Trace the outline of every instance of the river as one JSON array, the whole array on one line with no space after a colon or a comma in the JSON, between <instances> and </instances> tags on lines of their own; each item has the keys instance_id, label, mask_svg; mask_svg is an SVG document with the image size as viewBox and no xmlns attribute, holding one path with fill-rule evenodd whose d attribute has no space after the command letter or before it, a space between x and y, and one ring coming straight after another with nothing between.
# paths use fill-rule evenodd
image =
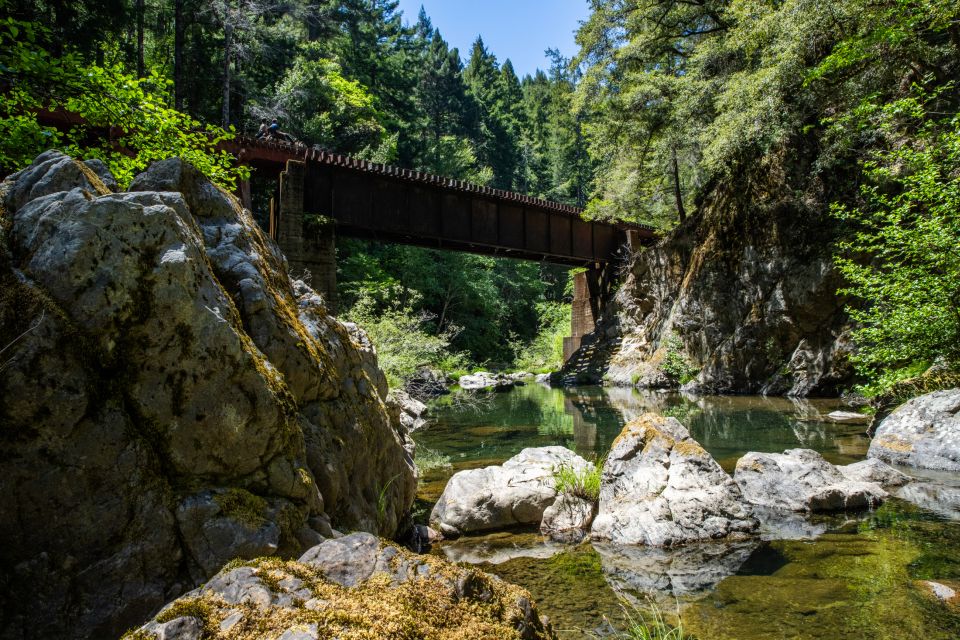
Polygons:
<instances>
[{"instance_id":1,"label":"river","mask_svg":"<svg viewBox=\"0 0 960 640\"><path fill-rule=\"evenodd\" d=\"M441 543L434 551L456 561L469 563L529 589L562 638L603 637L623 625L625 602L647 612L652 602L674 620L679 613L686 630L701 640L888 638L960 639L960 606L943 604L933 597L925 581L932 580L960 589L960 522L952 508L928 504L934 511L894 498L873 512L795 519L748 542L691 545L671 550L584 543L573 547L549 543L533 530L502 532ZM795 447L814 448L835 465L864 459L869 443L861 423L835 423L825 417L832 411L845 408L839 400L796 400L755 397L698 397L624 389L592 387L563 390L530 383L509 392L476 397L454 394L432 403L430 425L413 435L424 457L449 461L425 473L420 488L421 506L436 500L454 471L501 463L527 446L564 445L587 459L600 459L627 421L646 412L674 416L731 474L738 458L748 451L778 452ZM960 496L960 477L940 475L934 480Z\"/></svg>"}]
</instances>

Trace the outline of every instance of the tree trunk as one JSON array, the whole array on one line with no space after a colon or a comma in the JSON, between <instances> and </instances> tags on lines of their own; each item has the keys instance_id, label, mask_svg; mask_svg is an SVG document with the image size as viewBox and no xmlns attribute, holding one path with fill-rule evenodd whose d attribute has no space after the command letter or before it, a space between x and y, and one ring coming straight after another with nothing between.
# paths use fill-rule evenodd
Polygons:
<instances>
[{"instance_id":1,"label":"tree trunk","mask_svg":"<svg viewBox=\"0 0 960 640\"><path fill-rule=\"evenodd\" d=\"M185 0L175 0L174 4L175 10L174 23L174 84L175 108L182 111L184 103L183 60L183 54L185 27L184 20L184 4Z\"/></svg>"},{"instance_id":2,"label":"tree trunk","mask_svg":"<svg viewBox=\"0 0 960 640\"><path fill-rule=\"evenodd\" d=\"M671 150L672 152L672 168L674 187L674 192L677 210L680 222L683 223L686 218L686 213L683 204L678 163L675 145Z\"/></svg>"},{"instance_id":3,"label":"tree trunk","mask_svg":"<svg viewBox=\"0 0 960 640\"><path fill-rule=\"evenodd\" d=\"M136 28L137 50L137 74L139 78L145 77L145 63L144 40L145 8L145 0L136 0Z\"/></svg>"},{"instance_id":4,"label":"tree trunk","mask_svg":"<svg viewBox=\"0 0 960 640\"><path fill-rule=\"evenodd\" d=\"M222 125L225 129L229 127L230 123L230 95L231 73L231 50L232 44L233 26L229 21L228 15L225 19L224 30L224 68L222 114Z\"/></svg>"}]
</instances>

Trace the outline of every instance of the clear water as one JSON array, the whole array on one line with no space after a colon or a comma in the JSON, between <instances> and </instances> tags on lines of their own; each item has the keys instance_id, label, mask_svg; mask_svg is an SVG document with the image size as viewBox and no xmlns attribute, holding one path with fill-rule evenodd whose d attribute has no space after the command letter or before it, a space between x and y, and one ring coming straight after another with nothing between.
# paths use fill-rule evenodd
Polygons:
<instances>
[{"instance_id":1,"label":"clear water","mask_svg":"<svg viewBox=\"0 0 960 640\"><path fill-rule=\"evenodd\" d=\"M945 605L932 596L924 581L934 580L960 589L960 522L895 499L874 512L796 520L792 540L756 540L748 543L695 545L672 550L585 544L570 547L550 543L532 531L501 532L444 543L435 551L453 560L471 563L529 589L563 638L601 637L624 624L623 602L647 608L652 601L671 615L680 614L687 630L702 640L878 638L960 638L960 602ZM449 458L450 466L427 473L421 484L420 498L434 501L454 471L500 463L529 446L565 445L588 459L602 457L627 420L647 412L676 416L729 472L743 453L805 447L820 451L829 461L844 465L864 458L868 445L863 424L835 423L825 417L829 412L845 408L836 400L795 401L779 398L737 397L698 397L595 387L561 391L534 384L467 403L448 397L433 404L430 426L414 435L419 445Z\"/></svg>"}]
</instances>

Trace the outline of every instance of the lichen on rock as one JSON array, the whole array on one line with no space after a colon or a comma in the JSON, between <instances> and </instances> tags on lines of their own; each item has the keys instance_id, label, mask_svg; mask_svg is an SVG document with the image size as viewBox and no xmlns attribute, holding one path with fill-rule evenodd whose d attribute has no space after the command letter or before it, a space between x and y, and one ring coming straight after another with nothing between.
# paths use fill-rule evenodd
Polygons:
<instances>
[{"instance_id":1,"label":"lichen on rock","mask_svg":"<svg viewBox=\"0 0 960 640\"><path fill-rule=\"evenodd\" d=\"M166 602L212 574L231 557L300 552L330 534L330 525L392 536L413 500L416 481L404 427L391 421L374 352L359 345L305 284L290 281L283 256L236 200L178 158L156 163L120 194L105 168L49 151L0 186L0 320L0 436L5 454L0 461L0 489L8 500L0 521L0 582L16 586L5 608L15 613L7 623L7 636L107 637L137 624Z\"/></svg>"},{"instance_id":2,"label":"lichen on rock","mask_svg":"<svg viewBox=\"0 0 960 640\"><path fill-rule=\"evenodd\" d=\"M253 640L265 637L310 640L335 637L343 640L377 638L441 638L453 640L485 640L490 638L524 640L548 640L555 637L524 590L473 569L461 568L435 557L414 555L368 534L359 533L320 544L295 561L269 558L229 565L204 586L168 605L149 623L125 636L125 640L192 640L201 637L217 640Z\"/></svg>"}]
</instances>

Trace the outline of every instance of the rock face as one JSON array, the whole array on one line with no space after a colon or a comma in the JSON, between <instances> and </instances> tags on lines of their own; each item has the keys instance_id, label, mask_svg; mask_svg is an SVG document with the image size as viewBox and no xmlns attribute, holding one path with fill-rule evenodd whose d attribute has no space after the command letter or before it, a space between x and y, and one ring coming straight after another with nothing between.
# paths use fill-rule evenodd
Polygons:
<instances>
[{"instance_id":1,"label":"rock face","mask_svg":"<svg viewBox=\"0 0 960 640\"><path fill-rule=\"evenodd\" d=\"M675 387L686 381L671 365L685 360L691 388L706 393L760 393L772 395L837 395L839 388L852 380L853 370L847 361L852 349L843 299L835 294L842 283L834 268L830 248L831 221L777 198L765 202L759 178L740 194L715 192L698 213L657 244L633 254L625 281L605 309L592 342L586 341L596 355L587 365L611 383L628 386ZM783 193L783 184L771 184L770 194ZM576 356L568 367L570 371L581 364Z\"/></svg>"},{"instance_id":2,"label":"rock face","mask_svg":"<svg viewBox=\"0 0 960 640\"><path fill-rule=\"evenodd\" d=\"M909 400L881 422L869 449L868 456L893 464L945 471L960 471L960 388L943 391L938 391Z\"/></svg>"},{"instance_id":3,"label":"rock face","mask_svg":"<svg viewBox=\"0 0 960 640\"><path fill-rule=\"evenodd\" d=\"M368 534L358 533L336 540L327 541L309 550L297 561L263 559L223 570L204 586L168 605L150 622L126 638L141 640L198 640L202 637L228 637L232 640L255 640L266 637L287 640L355 639L400 637L509 638L520 640L545 640L555 637L541 619L527 592L475 570L457 568L436 557L413 556ZM210 629L219 635L203 635L201 631Z\"/></svg>"},{"instance_id":4,"label":"rock face","mask_svg":"<svg viewBox=\"0 0 960 640\"><path fill-rule=\"evenodd\" d=\"M810 512L865 509L879 505L886 499L887 493L877 483L849 480L838 468L824 460L817 452L807 449L792 449L780 454L759 453L753 452L747 454L738 461L734 477L747 502L765 507L789 511L806 511Z\"/></svg>"},{"instance_id":5,"label":"rock face","mask_svg":"<svg viewBox=\"0 0 960 640\"><path fill-rule=\"evenodd\" d=\"M540 524L546 509L558 498L553 481L553 470L564 464L580 472L591 467L590 463L563 446L525 449L502 465L458 472L450 479L430 516L431 525L447 536L458 536L466 533L498 529L525 524Z\"/></svg>"},{"instance_id":6,"label":"rock face","mask_svg":"<svg viewBox=\"0 0 960 640\"><path fill-rule=\"evenodd\" d=\"M628 423L615 441L603 467L598 515L594 520L591 533L593 539L625 544L668 546L697 541L744 536L754 531L758 525L744 504L738 487L713 458L694 440L679 420L647 414Z\"/></svg>"},{"instance_id":7,"label":"rock face","mask_svg":"<svg viewBox=\"0 0 960 640\"><path fill-rule=\"evenodd\" d=\"M114 637L216 570L229 557L298 552L330 534L330 525L392 534L412 501L417 479L401 425L391 423L385 403L386 386L372 350L355 343L344 326L328 316L310 288L290 281L282 255L234 199L178 159L159 162L135 180L127 193L111 193L105 167L80 163L50 151L0 185L0 433L0 489L6 500L0 516L0 584L16 586L2 607L11 614L0 637ZM377 509L381 490L388 508Z\"/></svg>"}]
</instances>

